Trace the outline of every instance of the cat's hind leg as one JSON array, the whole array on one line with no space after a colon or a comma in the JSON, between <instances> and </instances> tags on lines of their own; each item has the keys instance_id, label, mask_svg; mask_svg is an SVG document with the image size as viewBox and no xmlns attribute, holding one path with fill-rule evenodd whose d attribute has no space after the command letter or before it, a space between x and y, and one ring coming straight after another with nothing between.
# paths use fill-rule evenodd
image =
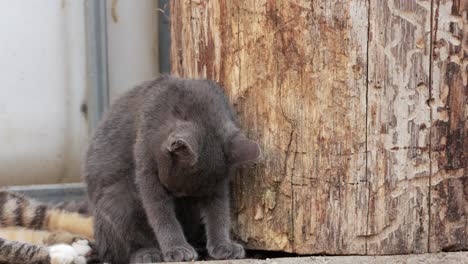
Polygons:
<instances>
[{"instance_id":1,"label":"cat's hind leg","mask_svg":"<svg viewBox=\"0 0 468 264\"><path fill-rule=\"evenodd\" d=\"M129 263L130 259L134 257L140 259L154 258L158 251L158 245L155 236L146 219L146 215L141 206L133 197L123 190L124 186L113 185L110 189L103 190L102 195L99 200L95 205L93 214L95 219L94 228L94 232L96 245L101 261L116 264L125 263ZM141 250L139 254L137 254Z\"/></svg>"}]
</instances>

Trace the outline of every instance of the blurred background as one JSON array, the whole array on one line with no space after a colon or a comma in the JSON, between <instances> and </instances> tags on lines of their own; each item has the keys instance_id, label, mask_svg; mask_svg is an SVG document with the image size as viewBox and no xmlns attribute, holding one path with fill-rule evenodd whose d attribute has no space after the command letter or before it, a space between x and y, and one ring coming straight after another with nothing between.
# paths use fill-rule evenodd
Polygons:
<instances>
[{"instance_id":1,"label":"blurred background","mask_svg":"<svg viewBox=\"0 0 468 264\"><path fill-rule=\"evenodd\" d=\"M162 72L169 72L168 1L144 0L135 1L129 0L87 1L83 0L23 0L11 1L1 0L0 5L0 90L0 186L80 182L80 162L90 134L109 102L131 87Z\"/></svg>"}]
</instances>

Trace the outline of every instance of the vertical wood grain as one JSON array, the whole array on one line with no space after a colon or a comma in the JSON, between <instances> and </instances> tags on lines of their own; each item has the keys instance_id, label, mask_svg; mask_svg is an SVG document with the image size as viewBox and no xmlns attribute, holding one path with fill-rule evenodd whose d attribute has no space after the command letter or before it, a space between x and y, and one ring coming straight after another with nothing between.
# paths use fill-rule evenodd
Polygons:
<instances>
[{"instance_id":1,"label":"vertical wood grain","mask_svg":"<svg viewBox=\"0 0 468 264\"><path fill-rule=\"evenodd\" d=\"M311 3L307 1L192 1L172 1L172 18L176 17L181 19L172 23L173 42L172 49L173 72L186 77L206 77L217 80L223 85L240 115L241 123L249 136L260 141L266 157L265 163L237 175L234 184L235 233L250 247L304 253L365 253L365 240L353 238L366 234L367 204L367 186L365 176L366 63L368 6L366 1L335 1L328 3Z\"/></svg>"},{"instance_id":2,"label":"vertical wood grain","mask_svg":"<svg viewBox=\"0 0 468 264\"><path fill-rule=\"evenodd\" d=\"M430 31L431 1L417 1L395 0L384 1L370 0L370 9L369 76L368 105L368 170L370 189L368 229L367 240L369 254L423 253L427 251L429 215L428 201L430 173L429 142L430 111L427 101L429 97Z\"/></svg>"},{"instance_id":3,"label":"vertical wood grain","mask_svg":"<svg viewBox=\"0 0 468 264\"><path fill-rule=\"evenodd\" d=\"M456 0L435 1L433 16L433 31L432 96L430 103L432 112L431 145L432 176L431 181L431 216L430 251L435 252L441 251L466 250L468 246L468 159L466 151L468 150L468 68L468 2Z\"/></svg>"},{"instance_id":4,"label":"vertical wood grain","mask_svg":"<svg viewBox=\"0 0 468 264\"><path fill-rule=\"evenodd\" d=\"M171 53L172 73L182 76L197 78L204 77L216 80L224 87L239 116L243 129L249 137L259 141L265 153L265 162L241 171L235 176L233 187L233 232L250 249L274 250L310 254L402 254L432 251L468 249L467 237L468 183L466 170L467 128L467 4L459 0L388 0L343 0L325 1L237 0L231 1L173 0L171 4Z\"/></svg>"}]
</instances>

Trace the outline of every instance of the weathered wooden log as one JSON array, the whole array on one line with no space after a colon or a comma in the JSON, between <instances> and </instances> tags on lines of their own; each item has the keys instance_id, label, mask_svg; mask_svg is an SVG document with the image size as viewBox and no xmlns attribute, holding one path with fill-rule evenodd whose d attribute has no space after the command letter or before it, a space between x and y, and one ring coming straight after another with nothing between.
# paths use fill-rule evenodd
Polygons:
<instances>
[{"instance_id":1,"label":"weathered wooden log","mask_svg":"<svg viewBox=\"0 0 468 264\"><path fill-rule=\"evenodd\" d=\"M431 63L432 83L431 96L429 100L432 124L431 129L431 181L430 196L431 200L430 223L430 252L468 250L468 125L468 1L458 0L443 0L437 2L434 8L432 33L433 39L433 59Z\"/></svg>"},{"instance_id":2,"label":"weathered wooden log","mask_svg":"<svg viewBox=\"0 0 468 264\"><path fill-rule=\"evenodd\" d=\"M450 0L435 1L379 0L290 1L272 0L172 0L171 5L171 65L173 74L188 77L206 77L221 82L239 114L243 127L250 137L259 140L265 153L265 162L236 176L233 188L234 233L250 248L311 254L316 253L339 254L403 254L468 249L468 183L466 151L468 147L467 126L468 5L466 1Z\"/></svg>"}]
</instances>

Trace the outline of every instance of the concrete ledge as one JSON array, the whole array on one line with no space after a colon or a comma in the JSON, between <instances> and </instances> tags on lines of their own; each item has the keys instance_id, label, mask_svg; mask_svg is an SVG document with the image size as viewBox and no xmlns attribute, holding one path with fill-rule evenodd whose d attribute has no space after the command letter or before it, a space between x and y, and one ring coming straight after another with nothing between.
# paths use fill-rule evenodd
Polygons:
<instances>
[{"instance_id":1,"label":"concrete ledge","mask_svg":"<svg viewBox=\"0 0 468 264\"><path fill-rule=\"evenodd\" d=\"M43 202L52 203L58 203L60 202L82 200L86 198L86 194L85 185L82 183L72 183L68 184L56 184L40 185L18 186L13 186L1 187L0 189L15 192L21 193L27 196L38 200Z\"/></svg>"},{"instance_id":2,"label":"concrete ledge","mask_svg":"<svg viewBox=\"0 0 468 264\"><path fill-rule=\"evenodd\" d=\"M438 263L451 264L468 264L468 252L445 252L441 253L412 255L377 256L337 256L317 257L319 256L309 257L281 258L262 260L251 259L237 260L215 261L202 261L190 262L188 263L211 264L291 264L358 264L362 263L367 264L387 264L391 263L400 264L434 264Z\"/></svg>"}]
</instances>

